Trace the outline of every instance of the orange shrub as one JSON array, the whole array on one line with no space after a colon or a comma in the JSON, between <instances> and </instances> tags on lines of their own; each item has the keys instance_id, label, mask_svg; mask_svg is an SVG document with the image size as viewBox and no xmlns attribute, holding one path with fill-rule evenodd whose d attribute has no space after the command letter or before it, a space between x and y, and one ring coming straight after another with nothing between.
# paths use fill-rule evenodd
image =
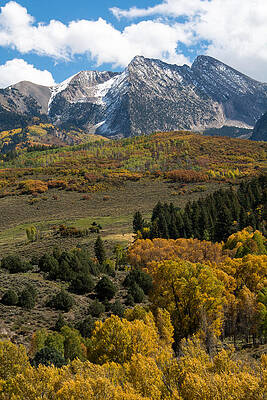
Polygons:
<instances>
[{"instance_id":1,"label":"orange shrub","mask_svg":"<svg viewBox=\"0 0 267 400\"><path fill-rule=\"evenodd\" d=\"M40 180L24 180L26 181L21 181L19 184L19 189L21 189L21 193L24 194L43 193L47 191L48 189L48 185L47 183Z\"/></svg>"},{"instance_id":2,"label":"orange shrub","mask_svg":"<svg viewBox=\"0 0 267 400\"><path fill-rule=\"evenodd\" d=\"M182 170L177 170L167 171L165 175L167 179L170 179L175 182L187 182L185 183L194 182L206 181L209 179L207 175L200 172L195 171L191 170L184 170L180 169Z\"/></svg>"}]
</instances>

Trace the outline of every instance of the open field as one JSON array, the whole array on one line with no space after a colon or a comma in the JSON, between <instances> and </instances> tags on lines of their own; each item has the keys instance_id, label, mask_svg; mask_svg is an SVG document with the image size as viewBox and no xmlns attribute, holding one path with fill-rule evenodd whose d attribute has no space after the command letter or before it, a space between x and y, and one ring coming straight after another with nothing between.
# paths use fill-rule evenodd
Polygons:
<instances>
[{"instance_id":1,"label":"open field","mask_svg":"<svg viewBox=\"0 0 267 400\"><path fill-rule=\"evenodd\" d=\"M150 218L153 207L158 201L165 202L173 202L175 206L182 207L189 199L194 200L221 187L226 187L227 184L221 182L206 183L204 193L204 187L197 184L189 184L182 188L185 194L179 194L180 184L169 182L159 178L154 180L144 179L138 182L127 181L123 186L106 191L97 192L89 195L84 195L80 193L55 190L51 190L36 197L29 195L12 196L0 199L1 218L0 223L0 257L15 252L28 257L32 254L42 254L56 245L68 249L82 243L90 247L95 239L95 234L82 238L63 238L54 235L53 227L63 224L80 228L88 228L94 220L103 227L101 234L104 240L108 241L110 247L117 242L125 244L132 240L132 218L135 211L140 211L144 217ZM41 238L37 242L27 243L26 228L35 225L41 233Z\"/></svg>"}]
</instances>

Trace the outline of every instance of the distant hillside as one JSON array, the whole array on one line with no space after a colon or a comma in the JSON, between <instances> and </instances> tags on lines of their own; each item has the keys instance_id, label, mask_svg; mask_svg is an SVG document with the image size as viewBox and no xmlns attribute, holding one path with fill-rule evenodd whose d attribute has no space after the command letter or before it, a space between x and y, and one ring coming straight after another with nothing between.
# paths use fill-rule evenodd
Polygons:
<instances>
[{"instance_id":1,"label":"distant hillside","mask_svg":"<svg viewBox=\"0 0 267 400\"><path fill-rule=\"evenodd\" d=\"M96 135L89 134L79 129L73 130L75 129L66 130L61 128L61 129L49 123L40 123L39 118L35 117L32 122L32 124L27 125L22 128L17 128L0 132L0 153L5 154L15 151L22 150L26 150L31 151L40 149L44 150L53 147L62 147L62 146L78 144L85 142L89 142L102 139L107 140L106 138Z\"/></svg>"},{"instance_id":2,"label":"distant hillside","mask_svg":"<svg viewBox=\"0 0 267 400\"><path fill-rule=\"evenodd\" d=\"M234 127L226 126L221 127L223 128L213 128L207 129L203 131L204 135L213 136L225 136L230 137L247 139L251 137L253 131L250 129Z\"/></svg>"},{"instance_id":3,"label":"distant hillside","mask_svg":"<svg viewBox=\"0 0 267 400\"><path fill-rule=\"evenodd\" d=\"M267 111L258 121L255 126L253 132L251 139L254 140L258 140L267 141Z\"/></svg>"},{"instance_id":4,"label":"distant hillside","mask_svg":"<svg viewBox=\"0 0 267 400\"><path fill-rule=\"evenodd\" d=\"M29 193L46 191L50 188L57 188L83 192L92 192L102 190L108 187L123 184L126 180L137 181L143 178L154 179L158 178L174 180L178 182L205 182L209 180L224 181L235 181L243 177L253 176L263 172L266 165L266 145L260 142L222 137L209 137L184 131L159 133L112 141L99 140L95 142L53 149L41 149L44 151L19 151L11 159L7 154L3 156L2 168L0 172L0 196L9 193ZM94 134L93 139L100 138ZM23 169L23 177L21 177L21 169Z\"/></svg>"}]
</instances>

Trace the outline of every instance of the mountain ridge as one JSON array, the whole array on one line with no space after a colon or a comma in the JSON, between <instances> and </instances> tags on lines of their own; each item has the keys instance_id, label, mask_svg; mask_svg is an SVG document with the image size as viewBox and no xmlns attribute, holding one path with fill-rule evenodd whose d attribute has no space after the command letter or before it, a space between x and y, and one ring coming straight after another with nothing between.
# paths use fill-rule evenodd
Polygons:
<instances>
[{"instance_id":1,"label":"mountain ridge","mask_svg":"<svg viewBox=\"0 0 267 400\"><path fill-rule=\"evenodd\" d=\"M42 86L27 82L20 82L5 89L0 90L0 130L3 126L3 120L8 121L8 113L13 113L20 116L41 116L58 127L68 128L73 127L109 137L124 137L150 133L156 131L168 131L176 129L186 129L200 131L212 128L220 128L224 126L234 126L242 128L252 128L260 117L267 109L267 84L259 82L245 75L220 61L208 56L197 56L191 67L184 65L168 64L160 60L136 56L122 72L100 71L81 71L61 83L51 87Z\"/></svg>"}]
</instances>

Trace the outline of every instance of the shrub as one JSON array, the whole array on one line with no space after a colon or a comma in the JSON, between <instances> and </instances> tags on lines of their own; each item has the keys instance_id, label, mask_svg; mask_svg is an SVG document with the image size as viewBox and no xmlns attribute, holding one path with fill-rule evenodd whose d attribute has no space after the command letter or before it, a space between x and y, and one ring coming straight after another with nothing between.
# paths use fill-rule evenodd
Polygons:
<instances>
[{"instance_id":1,"label":"shrub","mask_svg":"<svg viewBox=\"0 0 267 400\"><path fill-rule=\"evenodd\" d=\"M90 316L89 316L83 320L78 322L76 325L76 329L79 330L80 334L84 337L86 338L90 337L94 329L95 324L93 318Z\"/></svg>"},{"instance_id":2,"label":"shrub","mask_svg":"<svg viewBox=\"0 0 267 400\"><path fill-rule=\"evenodd\" d=\"M21 193L23 194L42 193L46 192L48 190L48 186L47 183L40 180L24 180L26 181L21 181L19 185L19 189L21 189Z\"/></svg>"},{"instance_id":3,"label":"shrub","mask_svg":"<svg viewBox=\"0 0 267 400\"><path fill-rule=\"evenodd\" d=\"M131 307L134 306L135 303L134 300L133 296L129 293L128 294L126 298L125 303L126 305Z\"/></svg>"},{"instance_id":4,"label":"shrub","mask_svg":"<svg viewBox=\"0 0 267 400\"><path fill-rule=\"evenodd\" d=\"M60 368L65 364L65 360L63 356L59 351L52 347L45 347L36 353L32 361L32 365L35 367L38 367L40 363L41 364L48 366L54 365L55 367Z\"/></svg>"},{"instance_id":5,"label":"shrub","mask_svg":"<svg viewBox=\"0 0 267 400\"><path fill-rule=\"evenodd\" d=\"M152 289L153 285L152 279L150 275L149 275L143 271L138 269L134 269L129 272L124 281L124 285L128 287L130 287L136 283L137 283L137 285L141 287L145 294L149 294L147 293Z\"/></svg>"},{"instance_id":6,"label":"shrub","mask_svg":"<svg viewBox=\"0 0 267 400\"><path fill-rule=\"evenodd\" d=\"M15 255L10 255L2 259L1 263L1 267L7 270L11 273L14 273L25 272L31 269L32 267L33 266L29 263L23 260L21 260L19 256Z\"/></svg>"},{"instance_id":7,"label":"shrub","mask_svg":"<svg viewBox=\"0 0 267 400\"><path fill-rule=\"evenodd\" d=\"M134 300L135 303L141 303L144 299L144 292L143 290L138 284L134 283L129 290L129 292L132 296Z\"/></svg>"},{"instance_id":8,"label":"shrub","mask_svg":"<svg viewBox=\"0 0 267 400\"><path fill-rule=\"evenodd\" d=\"M105 311L105 307L104 304L103 304L97 300L96 300L90 304L89 308L89 312L92 316L97 318L101 316Z\"/></svg>"},{"instance_id":9,"label":"shrub","mask_svg":"<svg viewBox=\"0 0 267 400\"><path fill-rule=\"evenodd\" d=\"M46 272L54 271L52 272L54 272L58 270L59 266L57 259L53 256L52 255L44 254L39 260L38 265L41 271Z\"/></svg>"},{"instance_id":10,"label":"shrub","mask_svg":"<svg viewBox=\"0 0 267 400\"><path fill-rule=\"evenodd\" d=\"M97 284L95 288L97 295L97 297L101 300L107 299L110 300L113 298L117 290L117 289L110 279L108 277L104 276Z\"/></svg>"},{"instance_id":11,"label":"shrub","mask_svg":"<svg viewBox=\"0 0 267 400\"><path fill-rule=\"evenodd\" d=\"M16 292L14 290L10 289L9 290L5 292L1 300L2 304L9 306L12 306L17 305L18 301L18 296Z\"/></svg>"},{"instance_id":12,"label":"shrub","mask_svg":"<svg viewBox=\"0 0 267 400\"><path fill-rule=\"evenodd\" d=\"M70 310L74 304L74 300L66 291L62 289L62 290L49 300L48 304L47 302L48 307L55 308L53 309L61 310L66 312L70 311Z\"/></svg>"},{"instance_id":13,"label":"shrub","mask_svg":"<svg viewBox=\"0 0 267 400\"><path fill-rule=\"evenodd\" d=\"M37 240L38 236L38 232L36 227L35 226L31 226L31 227L26 228L26 232L27 238L30 242L33 242Z\"/></svg>"},{"instance_id":14,"label":"shrub","mask_svg":"<svg viewBox=\"0 0 267 400\"><path fill-rule=\"evenodd\" d=\"M71 291L77 294L81 294L80 295L90 292L91 292L94 287L94 282L92 278L89 274L82 273L78 275L77 275L71 282L69 289Z\"/></svg>"},{"instance_id":15,"label":"shrub","mask_svg":"<svg viewBox=\"0 0 267 400\"><path fill-rule=\"evenodd\" d=\"M64 318L62 314L59 314L59 316L56 322L55 327L54 329L59 332L63 326L67 325L66 320L65 322Z\"/></svg>"},{"instance_id":16,"label":"shrub","mask_svg":"<svg viewBox=\"0 0 267 400\"><path fill-rule=\"evenodd\" d=\"M28 310L34 308L35 304L35 298L31 290L27 288L26 288L20 293L18 304L22 307Z\"/></svg>"},{"instance_id":17,"label":"shrub","mask_svg":"<svg viewBox=\"0 0 267 400\"><path fill-rule=\"evenodd\" d=\"M125 308L121 303L119 300L116 300L111 306L111 310L112 314L119 316L121 318L122 318L125 310Z\"/></svg>"}]
</instances>

